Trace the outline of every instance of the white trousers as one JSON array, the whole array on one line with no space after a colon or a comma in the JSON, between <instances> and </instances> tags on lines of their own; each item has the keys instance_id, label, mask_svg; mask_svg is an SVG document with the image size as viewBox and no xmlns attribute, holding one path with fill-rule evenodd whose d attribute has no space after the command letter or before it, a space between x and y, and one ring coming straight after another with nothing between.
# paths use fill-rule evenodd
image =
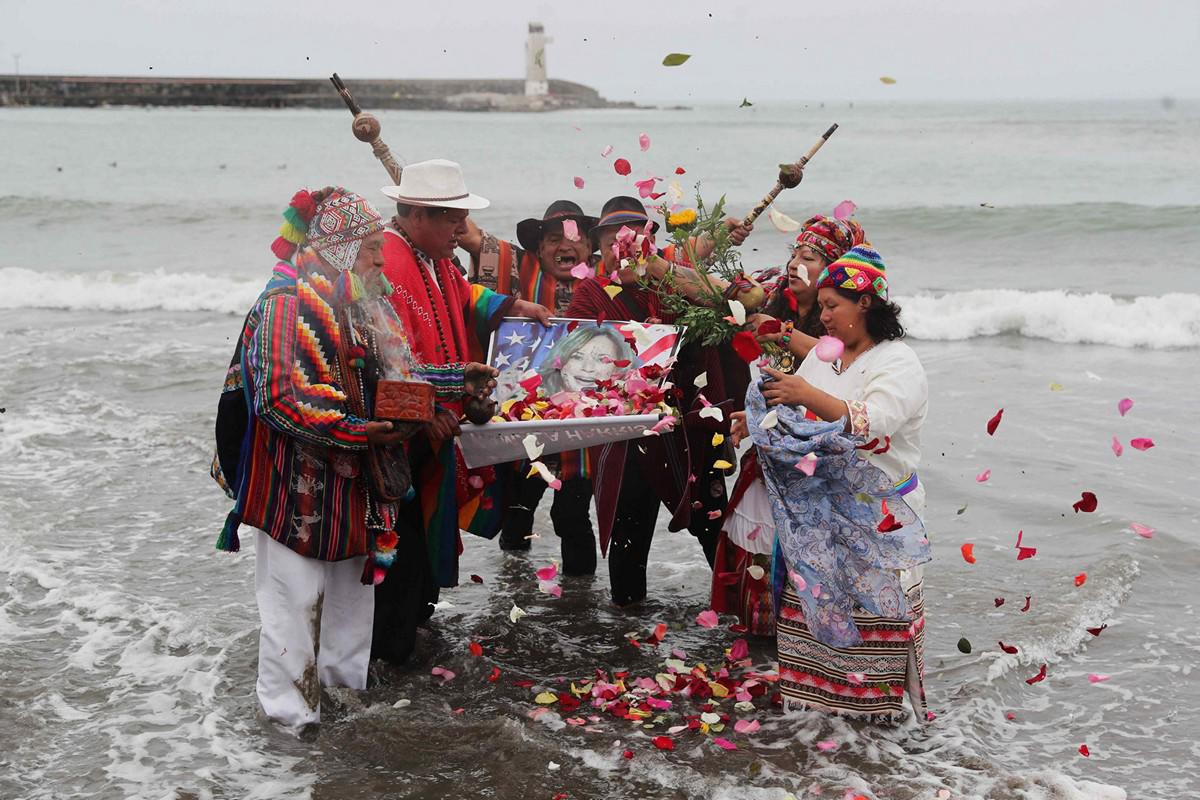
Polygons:
<instances>
[{"instance_id":1,"label":"white trousers","mask_svg":"<svg viewBox=\"0 0 1200 800\"><path fill-rule=\"evenodd\" d=\"M365 689L371 646L374 604L374 587L361 584L362 557L333 562L305 558L259 530L256 539L255 591L261 619L257 693L262 708L270 718L295 730L320 720L320 692L322 686L341 686L359 690Z\"/></svg>"}]
</instances>

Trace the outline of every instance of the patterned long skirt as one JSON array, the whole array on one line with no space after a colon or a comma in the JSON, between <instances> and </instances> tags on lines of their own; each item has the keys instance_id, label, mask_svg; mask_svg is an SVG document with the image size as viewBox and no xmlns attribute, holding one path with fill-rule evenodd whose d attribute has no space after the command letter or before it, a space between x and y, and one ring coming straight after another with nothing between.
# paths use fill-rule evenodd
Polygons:
<instances>
[{"instance_id":1,"label":"patterned long skirt","mask_svg":"<svg viewBox=\"0 0 1200 800\"><path fill-rule=\"evenodd\" d=\"M718 541L714 567L710 607L719 612L737 614L741 623L750 635L768 637L775 636L775 617L773 607L773 593L770 582L771 576L771 556L747 551L733 542L726 531L722 531ZM750 570L757 565L758 570Z\"/></svg>"},{"instance_id":2,"label":"patterned long skirt","mask_svg":"<svg viewBox=\"0 0 1200 800\"><path fill-rule=\"evenodd\" d=\"M884 722L898 722L905 716L903 699L906 691L919 720L925 720L923 641L924 625L922 583L916 583L906 593L915 613L913 622L880 618L858 610L853 618L862 635L862 644L849 648L830 647L816 640L805 623L803 606L790 586L782 592L777 622L777 642L779 665L779 689L788 708L804 708Z\"/></svg>"}]
</instances>

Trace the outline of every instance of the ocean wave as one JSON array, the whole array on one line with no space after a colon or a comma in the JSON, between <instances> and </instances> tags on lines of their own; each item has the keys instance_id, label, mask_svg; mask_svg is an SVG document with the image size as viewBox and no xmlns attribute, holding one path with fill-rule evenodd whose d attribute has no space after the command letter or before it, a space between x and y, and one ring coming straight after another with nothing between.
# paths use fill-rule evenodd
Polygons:
<instances>
[{"instance_id":1,"label":"ocean wave","mask_svg":"<svg viewBox=\"0 0 1200 800\"><path fill-rule=\"evenodd\" d=\"M1124 298L1102 293L1073 293L1059 290L1031 291L996 289L898 297L907 329L915 339L953 341L1008 334L1063 343L1103 344L1121 347L1159 349L1200 347L1200 295L1180 293ZM0 268L0 309L46 309L133 312L152 310L244 314L265 284L265 278L251 279L194 273L158 271L135 273L51 273L18 268Z\"/></svg>"},{"instance_id":2,"label":"ocean wave","mask_svg":"<svg viewBox=\"0 0 1200 800\"><path fill-rule=\"evenodd\" d=\"M949 293L937 296L916 296L898 299L906 328L914 338L928 340L961 340L1005 334L1064 343L1102 344L1130 348L1171 349L1200 347L1200 295L1177 293L1121 299L1105 293L1072 293L1059 290L1025 291L996 289Z\"/></svg>"}]
</instances>

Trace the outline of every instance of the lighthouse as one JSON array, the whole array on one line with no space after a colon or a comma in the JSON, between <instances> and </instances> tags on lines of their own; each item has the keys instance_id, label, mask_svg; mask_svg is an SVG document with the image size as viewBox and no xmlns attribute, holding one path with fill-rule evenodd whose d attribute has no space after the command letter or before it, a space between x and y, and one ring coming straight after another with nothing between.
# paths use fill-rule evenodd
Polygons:
<instances>
[{"instance_id":1,"label":"lighthouse","mask_svg":"<svg viewBox=\"0 0 1200 800\"><path fill-rule=\"evenodd\" d=\"M528 28L528 37L526 45L526 70L525 93L526 97L543 97L547 95L549 86L547 74L545 46L553 40L545 36L544 27L541 23L534 23L530 22Z\"/></svg>"}]
</instances>

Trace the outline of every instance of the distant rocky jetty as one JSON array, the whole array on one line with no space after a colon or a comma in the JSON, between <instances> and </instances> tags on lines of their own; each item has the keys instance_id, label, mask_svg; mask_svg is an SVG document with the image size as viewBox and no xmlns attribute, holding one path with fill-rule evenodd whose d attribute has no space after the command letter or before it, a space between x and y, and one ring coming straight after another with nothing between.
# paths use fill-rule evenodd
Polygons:
<instances>
[{"instance_id":1,"label":"distant rocky jetty","mask_svg":"<svg viewBox=\"0 0 1200 800\"><path fill-rule=\"evenodd\" d=\"M325 79L258 79L25 75L4 75L0 77L0 106L98 107L113 106L171 107L176 106L215 106L263 108L343 108L342 100ZM472 111L545 111L587 108L635 108L632 102L610 102L589 86L551 78L545 95L527 96L525 81L516 79L349 80L348 84L363 108L372 110L405 109Z\"/></svg>"}]
</instances>

